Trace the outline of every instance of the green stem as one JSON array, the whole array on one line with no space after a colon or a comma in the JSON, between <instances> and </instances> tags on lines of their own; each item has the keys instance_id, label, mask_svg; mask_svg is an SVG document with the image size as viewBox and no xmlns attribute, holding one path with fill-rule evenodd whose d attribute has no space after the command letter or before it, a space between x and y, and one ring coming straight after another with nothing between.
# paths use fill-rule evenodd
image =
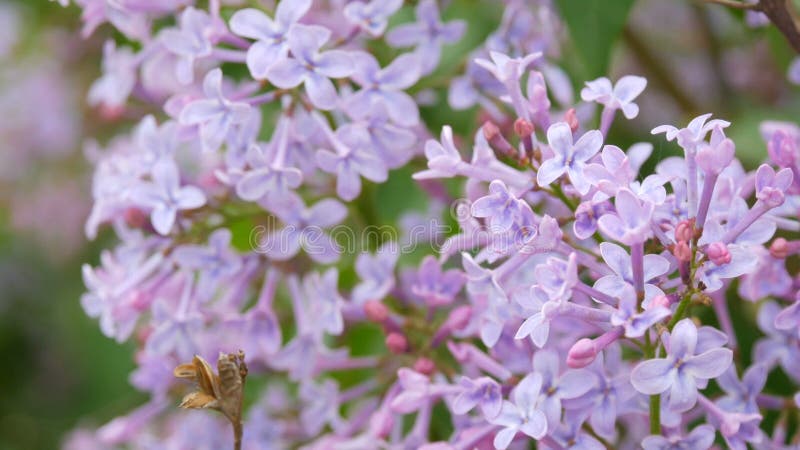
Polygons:
<instances>
[{"instance_id":1,"label":"green stem","mask_svg":"<svg viewBox=\"0 0 800 450\"><path fill-rule=\"evenodd\" d=\"M574 212L577 207L573 200L566 196L562 189L560 185L556 184L553 184L551 189L541 189L550 193L560 199L568 208Z\"/></svg>"},{"instance_id":2,"label":"green stem","mask_svg":"<svg viewBox=\"0 0 800 450\"><path fill-rule=\"evenodd\" d=\"M650 395L649 402L650 434L655 435L661 435L660 412L660 394ZM656 349L651 340L649 332L645 334L645 356L649 359L656 357Z\"/></svg>"},{"instance_id":3,"label":"green stem","mask_svg":"<svg viewBox=\"0 0 800 450\"><path fill-rule=\"evenodd\" d=\"M668 324L668 329L671 331L677 323L677 322L681 320L685 314L691 301L692 296L694 292L694 289L689 289L681 300L676 309L675 313L671 319Z\"/></svg>"}]
</instances>

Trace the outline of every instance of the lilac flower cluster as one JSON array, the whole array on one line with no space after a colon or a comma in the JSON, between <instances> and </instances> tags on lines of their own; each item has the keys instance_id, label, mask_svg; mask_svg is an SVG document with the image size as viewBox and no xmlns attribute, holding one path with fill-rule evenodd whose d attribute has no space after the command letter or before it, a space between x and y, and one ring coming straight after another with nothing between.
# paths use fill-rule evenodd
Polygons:
<instances>
[{"instance_id":1,"label":"lilac flower cluster","mask_svg":"<svg viewBox=\"0 0 800 450\"><path fill-rule=\"evenodd\" d=\"M800 298L788 262L800 251L800 242L790 237L800 229L800 127L785 122L763 124L769 160L750 172L734 157L735 143L725 135L730 123L705 114L680 127L665 125L651 130L657 140L675 142L684 155L657 160L652 174L643 172L654 146L645 142L624 150L606 141L617 117L635 119L647 81L637 76L588 81L576 100L569 78L557 65L560 23L548 2L505 1L502 22L455 75L449 71L447 99L453 110L478 106L489 120L469 136L459 138L449 126L429 131L419 108L429 100L445 49L467 33L464 21L443 19L436 0L417 1L412 22L395 24L402 1L282 0L275 8L243 7L241 1L210 0L206 9L185 0L80 1L87 34L106 21L139 45L135 48L107 42L101 75L90 91L89 102L115 112L135 103L151 111L128 134L113 138L95 158L94 205L85 230L91 238L110 225L120 242L103 253L99 266L85 265L83 307L109 338L137 343L133 385L151 396L144 406L93 431L76 431L66 445L68 449L227 448L232 441L224 421L203 411L185 412L174 408L183 385L172 376L173 368L199 355L213 361L218 353L244 350L252 381L244 422L244 448L373 449L419 449L526 448L534 439L542 449L593 448L708 449L717 440L732 448L791 448L799 437L785 435L800 396L763 391L768 374L784 372L795 390L800 382ZM460 229L416 266L389 240L372 253L344 256L327 230L337 225L366 226L356 210L364 187L387 181L392 170L408 165L417 169L413 176L431 197L431 214L441 215L441 204L452 200L446 179L463 179ZM744 359L727 305L734 291L756 315L764 337L756 343L751 362ZM392 49L390 58L378 58L369 51L380 44ZM760 427L768 411L778 412L777 426ZM266 223L254 241L249 231Z\"/></svg>"}]
</instances>

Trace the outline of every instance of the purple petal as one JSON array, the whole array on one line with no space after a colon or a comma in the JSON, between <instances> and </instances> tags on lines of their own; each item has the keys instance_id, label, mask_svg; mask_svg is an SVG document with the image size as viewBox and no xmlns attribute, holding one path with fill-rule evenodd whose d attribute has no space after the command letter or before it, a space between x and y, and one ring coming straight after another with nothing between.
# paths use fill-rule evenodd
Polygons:
<instances>
[{"instance_id":1,"label":"purple petal","mask_svg":"<svg viewBox=\"0 0 800 450\"><path fill-rule=\"evenodd\" d=\"M285 27L295 23L303 17L310 8L313 0L283 0L278 5L275 16L276 21Z\"/></svg>"},{"instance_id":2,"label":"purple petal","mask_svg":"<svg viewBox=\"0 0 800 450\"><path fill-rule=\"evenodd\" d=\"M301 84L309 73L309 70L297 60L293 58L288 58L279 61L272 65L267 72L266 76L269 81L281 89L288 89L293 88Z\"/></svg>"},{"instance_id":3,"label":"purple petal","mask_svg":"<svg viewBox=\"0 0 800 450\"><path fill-rule=\"evenodd\" d=\"M334 108L338 101L338 96L335 88L333 82L329 79L319 74L311 72L305 81L305 85L306 91L312 104L317 107L324 110L329 110Z\"/></svg>"},{"instance_id":4,"label":"purple petal","mask_svg":"<svg viewBox=\"0 0 800 450\"><path fill-rule=\"evenodd\" d=\"M693 357L687 360L684 366L687 373L694 377L704 379L710 379L715 378L723 374L731 366L733 353L730 349L722 348L716 348Z\"/></svg>"},{"instance_id":5,"label":"purple petal","mask_svg":"<svg viewBox=\"0 0 800 450\"><path fill-rule=\"evenodd\" d=\"M631 373L631 383L637 391L647 395L652 395L659 394L667 390L673 383L675 376L675 370L673 360L663 359L651 359L638 364Z\"/></svg>"}]
</instances>

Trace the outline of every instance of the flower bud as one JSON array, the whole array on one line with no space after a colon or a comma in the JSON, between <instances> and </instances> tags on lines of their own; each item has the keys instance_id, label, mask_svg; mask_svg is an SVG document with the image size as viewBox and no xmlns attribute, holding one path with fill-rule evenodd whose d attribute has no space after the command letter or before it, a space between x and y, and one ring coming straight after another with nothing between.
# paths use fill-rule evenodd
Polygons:
<instances>
[{"instance_id":1,"label":"flower bud","mask_svg":"<svg viewBox=\"0 0 800 450\"><path fill-rule=\"evenodd\" d=\"M391 353L400 354L406 352L408 347L408 340L402 333L392 332L387 336L385 340L385 344Z\"/></svg>"},{"instance_id":2,"label":"flower bud","mask_svg":"<svg viewBox=\"0 0 800 450\"><path fill-rule=\"evenodd\" d=\"M673 247L672 251L673 255L681 262L687 262L691 260L692 253L686 241L680 241Z\"/></svg>"},{"instance_id":3,"label":"flower bud","mask_svg":"<svg viewBox=\"0 0 800 450\"><path fill-rule=\"evenodd\" d=\"M769 249L771 256L778 259L785 259L789 254L789 245L787 240L779 237L772 242Z\"/></svg>"},{"instance_id":4,"label":"flower bud","mask_svg":"<svg viewBox=\"0 0 800 450\"><path fill-rule=\"evenodd\" d=\"M665 295L658 295L654 297L653 297L651 301L651 308L654 307L662 307L669 308L671 304L671 301L669 297Z\"/></svg>"},{"instance_id":5,"label":"flower bud","mask_svg":"<svg viewBox=\"0 0 800 450\"><path fill-rule=\"evenodd\" d=\"M414 364L413 369L416 371L425 375L432 375L436 369L435 364L432 360L428 358L422 357L417 360Z\"/></svg>"},{"instance_id":6,"label":"flower bud","mask_svg":"<svg viewBox=\"0 0 800 450\"><path fill-rule=\"evenodd\" d=\"M675 228L675 240L679 242L690 242L693 236L694 231L694 227L692 221L688 220L684 220L679 222Z\"/></svg>"},{"instance_id":7,"label":"flower bud","mask_svg":"<svg viewBox=\"0 0 800 450\"><path fill-rule=\"evenodd\" d=\"M514 123L514 130L517 135L521 138L526 138L532 135L535 129L533 124L521 118L517 118Z\"/></svg>"},{"instance_id":8,"label":"flower bud","mask_svg":"<svg viewBox=\"0 0 800 450\"><path fill-rule=\"evenodd\" d=\"M452 310L447 320L452 330L461 330L465 328L468 324L471 318L472 312L472 308L469 306L463 305L465 306L460 306Z\"/></svg>"},{"instance_id":9,"label":"flower bud","mask_svg":"<svg viewBox=\"0 0 800 450\"><path fill-rule=\"evenodd\" d=\"M571 368L577 369L585 367L592 363L596 357L597 351L594 341L587 338L582 338L575 343L570 349L567 356L567 365Z\"/></svg>"},{"instance_id":10,"label":"flower bud","mask_svg":"<svg viewBox=\"0 0 800 450\"><path fill-rule=\"evenodd\" d=\"M141 209L134 207L128 207L124 212L124 218L127 225L132 228L141 228L145 227L148 223L148 217Z\"/></svg>"},{"instance_id":11,"label":"flower bud","mask_svg":"<svg viewBox=\"0 0 800 450\"><path fill-rule=\"evenodd\" d=\"M380 302L374 300L370 300L364 303L363 307L367 318L371 321L377 323L381 323L385 322L388 318L389 314L388 308Z\"/></svg>"},{"instance_id":12,"label":"flower bud","mask_svg":"<svg viewBox=\"0 0 800 450\"><path fill-rule=\"evenodd\" d=\"M578 130L579 124L577 117L576 112L574 108L569 108L565 113L564 117L564 121L569 125L572 132L574 133Z\"/></svg>"},{"instance_id":13,"label":"flower bud","mask_svg":"<svg viewBox=\"0 0 800 450\"><path fill-rule=\"evenodd\" d=\"M729 263L731 260L731 256L726 245L721 242L716 242L709 245L706 249L705 253L714 264L718 265L723 265Z\"/></svg>"}]
</instances>

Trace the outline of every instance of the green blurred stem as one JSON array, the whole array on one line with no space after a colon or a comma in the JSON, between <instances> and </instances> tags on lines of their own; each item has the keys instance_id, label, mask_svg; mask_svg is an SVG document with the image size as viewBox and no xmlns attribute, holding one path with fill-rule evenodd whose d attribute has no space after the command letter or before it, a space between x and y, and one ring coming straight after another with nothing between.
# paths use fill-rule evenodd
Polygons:
<instances>
[{"instance_id":1,"label":"green blurred stem","mask_svg":"<svg viewBox=\"0 0 800 450\"><path fill-rule=\"evenodd\" d=\"M566 196L562 189L560 185L556 184L553 184L551 189L546 189L542 188L542 190L546 191L560 199L570 210L575 211L577 207L573 200Z\"/></svg>"},{"instance_id":2,"label":"green blurred stem","mask_svg":"<svg viewBox=\"0 0 800 450\"><path fill-rule=\"evenodd\" d=\"M660 394L650 395L649 402L650 434L653 435L661 435L660 412ZM657 357L657 353L656 349L657 343L654 345L651 341L649 332L645 334L645 356L649 359Z\"/></svg>"}]
</instances>

